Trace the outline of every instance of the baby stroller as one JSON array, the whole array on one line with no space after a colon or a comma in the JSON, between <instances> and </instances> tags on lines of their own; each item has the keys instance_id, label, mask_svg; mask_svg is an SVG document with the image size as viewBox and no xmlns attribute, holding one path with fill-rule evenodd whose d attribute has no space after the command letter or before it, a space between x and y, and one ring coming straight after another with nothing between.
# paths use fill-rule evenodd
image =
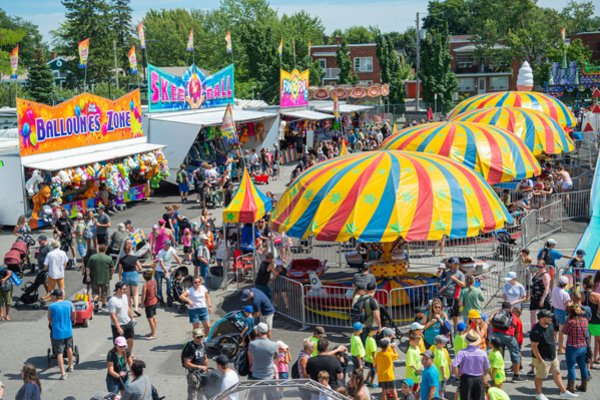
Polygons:
<instances>
[{"instance_id":1,"label":"baby stroller","mask_svg":"<svg viewBox=\"0 0 600 400\"><path fill-rule=\"evenodd\" d=\"M167 300L167 304L170 308L173 304L173 302L179 303L178 310L179 313L184 313L187 308L187 304L181 301L180 296L182 294L193 285L192 283L193 277L189 275L188 268L183 266L176 269L173 275L172 286L172 292L171 296Z\"/></svg>"},{"instance_id":2,"label":"baby stroller","mask_svg":"<svg viewBox=\"0 0 600 400\"><path fill-rule=\"evenodd\" d=\"M216 349L222 354L226 355L232 360L237 354L242 342L241 333L244 327L242 310L228 312L223 318L218 321L212 326L206 341L208 347Z\"/></svg>"},{"instance_id":3,"label":"baby stroller","mask_svg":"<svg viewBox=\"0 0 600 400\"><path fill-rule=\"evenodd\" d=\"M60 250L64 251L67 255L67 259L71 247L72 245L72 239L73 239L71 235L67 236L61 235L60 238ZM73 267L73 260L69 258L66 267L66 269L72 269Z\"/></svg>"},{"instance_id":4,"label":"baby stroller","mask_svg":"<svg viewBox=\"0 0 600 400\"><path fill-rule=\"evenodd\" d=\"M180 239L183 235L185 229L190 229L188 230L192 231L192 226L188 217L182 216L182 217L178 222L179 235Z\"/></svg>"},{"instance_id":5,"label":"baby stroller","mask_svg":"<svg viewBox=\"0 0 600 400\"><path fill-rule=\"evenodd\" d=\"M37 309L46 305L45 301L40 298L38 291L40 287L46 283L47 273L43 268L38 274L33 282L29 282L25 283L22 289L24 293L21 295L14 305L15 308L19 309L20 306L25 305L29 305L33 310Z\"/></svg>"},{"instance_id":6,"label":"baby stroller","mask_svg":"<svg viewBox=\"0 0 600 400\"><path fill-rule=\"evenodd\" d=\"M27 241L18 241L13 244L10 251L6 254L4 262L11 271L21 278L27 269L33 271L34 266L31 261L30 248L36 243L32 238Z\"/></svg>"},{"instance_id":7,"label":"baby stroller","mask_svg":"<svg viewBox=\"0 0 600 400\"><path fill-rule=\"evenodd\" d=\"M493 232L495 236L499 243L495 255L499 258L503 258L508 260L512 260L514 256L514 249L510 246L516 246L516 242L505 229L500 229Z\"/></svg>"}]
</instances>

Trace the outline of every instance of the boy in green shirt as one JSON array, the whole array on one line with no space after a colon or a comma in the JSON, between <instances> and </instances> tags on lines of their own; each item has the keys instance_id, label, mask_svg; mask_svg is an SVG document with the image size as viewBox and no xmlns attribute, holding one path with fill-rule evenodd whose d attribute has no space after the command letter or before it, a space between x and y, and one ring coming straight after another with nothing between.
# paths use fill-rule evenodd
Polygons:
<instances>
[{"instance_id":1,"label":"boy in green shirt","mask_svg":"<svg viewBox=\"0 0 600 400\"><path fill-rule=\"evenodd\" d=\"M494 383L495 387L502 389L502 384L506 379L505 373L504 358L502 355L502 341L497 337L492 337L490 341L493 349L490 353L488 358L490 363L490 375Z\"/></svg>"},{"instance_id":2,"label":"boy in green shirt","mask_svg":"<svg viewBox=\"0 0 600 400\"><path fill-rule=\"evenodd\" d=\"M376 355L378 350L377 343L374 337L377 333L379 328L376 324L367 326L369 336L366 339L365 345L366 349L365 362L365 366L369 371L365 383L369 387L377 388L379 386L374 383L376 374L376 370L374 366L374 359Z\"/></svg>"},{"instance_id":3,"label":"boy in green shirt","mask_svg":"<svg viewBox=\"0 0 600 400\"><path fill-rule=\"evenodd\" d=\"M434 364L438 370L440 384L438 389L439 397L443 399L446 387L447 380L449 377L449 368L448 357L445 348L446 343L450 340L444 335L437 335L435 338L436 347L434 351Z\"/></svg>"},{"instance_id":4,"label":"boy in green shirt","mask_svg":"<svg viewBox=\"0 0 600 400\"><path fill-rule=\"evenodd\" d=\"M356 321L353 325L354 333L351 338L351 353L355 370L356 369L362 369L363 365L362 364L366 354L365 348L360 336L363 330L363 325Z\"/></svg>"},{"instance_id":5,"label":"boy in green shirt","mask_svg":"<svg viewBox=\"0 0 600 400\"><path fill-rule=\"evenodd\" d=\"M414 333L410 336L410 346L406 354L406 370L405 379L412 379L415 383L413 388L413 392L417 392L421 378L422 365L421 360L421 353L419 349L419 343L422 337L418 334Z\"/></svg>"},{"instance_id":6,"label":"boy in green shirt","mask_svg":"<svg viewBox=\"0 0 600 400\"><path fill-rule=\"evenodd\" d=\"M453 345L454 349L455 355L461 350L465 349L467 346L462 335L466 329L466 324L464 323L459 323L457 326L457 330L458 332L454 339Z\"/></svg>"}]
</instances>

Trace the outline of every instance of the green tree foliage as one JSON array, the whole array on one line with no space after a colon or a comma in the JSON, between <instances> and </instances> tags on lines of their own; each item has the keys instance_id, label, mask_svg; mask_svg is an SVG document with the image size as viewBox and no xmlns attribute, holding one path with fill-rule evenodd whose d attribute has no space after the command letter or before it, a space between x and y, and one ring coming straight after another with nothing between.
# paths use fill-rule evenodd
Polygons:
<instances>
[{"instance_id":1,"label":"green tree foliage","mask_svg":"<svg viewBox=\"0 0 600 400\"><path fill-rule=\"evenodd\" d=\"M103 82L96 85L93 89L93 93L99 96L112 99L117 99L125 95L128 91L126 85L122 85L117 89L115 85L108 82Z\"/></svg>"},{"instance_id":2,"label":"green tree foliage","mask_svg":"<svg viewBox=\"0 0 600 400\"><path fill-rule=\"evenodd\" d=\"M404 60L410 64L412 64L416 59L416 27L408 27L403 33L395 32L389 32L384 35L391 39L394 45L395 49L404 49L407 56L407 60Z\"/></svg>"},{"instance_id":3,"label":"green tree foliage","mask_svg":"<svg viewBox=\"0 0 600 400\"><path fill-rule=\"evenodd\" d=\"M4 84L0 85L0 107L3 107L11 105L12 107L16 107L16 94L20 98L29 100L33 100L27 88L23 88L20 84L17 84L14 80L9 82L9 84Z\"/></svg>"},{"instance_id":4,"label":"green tree foliage","mask_svg":"<svg viewBox=\"0 0 600 400\"><path fill-rule=\"evenodd\" d=\"M260 93L260 98L270 103L276 103L279 99L279 63L277 49L273 44L275 41L273 37L273 30L269 27L262 29L253 25L246 25L243 29L240 39L248 59L248 64L253 66L248 71L249 79L254 80L256 88L255 93Z\"/></svg>"},{"instance_id":5,"label":"green tree foliage","mask_svg":"<svg viewBox=\"0 0 600 400\"><path fill-rule=\"evenodd\" d=\"M111 0L110 6L112 23L112 30L115 36L118 60L118 65L129 75L129 66L128 53L131 47L134 42L133 37L132 16L131 18L132 9L129 5L131 0ZM135 54L141 54L137 50Z\"/></svg>"},{"instance_id":6,"label":"green tree foliage","mask_svg":"<svg viewBox=\"0 0 600 400\"><path fill-rule=\"evenodd\" d=\"M431 31L436 29L440 31L446 29L447 24L450 34L464 34L469 33L472 16L471 11L471 6L472 2L469 0L448 0L444 1L430 1L428 5L428 12L425 18L423 18L423 29Z\"/></svg>"},{"instance_id":7,"label":"green tree foliage","mask_svg":"<svg viewBox=\"0 0 600 400\"><path fill-rule=\"evenodd\" d=\"M346 43L344 39L336 52L337 65L340 70L339 75L338 84L354 84L358 83L358 76L353 74L353 64L348 54L349 50L348 44Z\"/></svg>"},{"instance_id":8,"label":"green tree foliage","mask_svg":"<svg viewBox=\"0 0 600 400\"><path fill-rule=\"evenodd\" d=\"M33 63L29 68L29 73L27 83L30 93L30 94L36 102L47 104L52 104L52 94L55 80L52 72L44 56L44 53L42 49L35 49Z\"/></svg>"},{"instance_id":9,"label":"green tree foliage","mask_svg":"<svg viewBox=\"0 0 600 400\"><path fill-rule=\"evenodd\" d=\"M329 44L336 44L336 37L343 37L347 44L357 44L370 43L374 42L376 36L378 31L378 28L371 26L367 27L363 26L353 26L346 28L343 32L339 29L334 30L329 38Z\"/></svg>"},{"instance_id":10,"label":"green tree foliage","mask_svg":"<svg viewBox=\"0 0 600 400\"><path fill-rule=\"evenodd\" d=\"M394 49L394 45L392 39L383 35L379 32L375 39L375 41L377 46L376 53L381 71L381 83L388 83L390 87L389 101L393 104L400 104L404 103L405 95L404 90L404 86L402 82L401 71L401 64L398 56Z\"/></svg>"},{"instance_id":11,"label":"green tree foliage","mask_svg":"<svg viewBox=\"0 0 600 400\"><path fill-rule=\"evenodd\" d=\"M421 68L419 72L419 76L421 80L421 90L424 102L434 103L436 92L438 95L437 104L442 106L443 112L448 112L452 108L453 102L453 95L458 86L456 74L450 71L450 66L452 58L449 52L449 30L441 31L434 30L432 33L427 35L426 39L421 40L421 58L427 62L421 63Z\"/></svg>"},{"instance_id":12,"label":"green tree foliage","mask_svg":"<svg viewBox=\"0 0 600 400\"><path fill-rule=\"evenodd\" d=\"M561 13L561 15L565 22L567 35L575 34L580 32L597 31L600 27L600 16L594 16L595 6L592 1L582 2L581 3L571 0Z\"/></svg>"},{"instance_id":13,"label":"green tree foliage","mask_svg":"<svg viewBox=\"0 0 600 400\"><path fill-rule=\"evenodd\" d=\"M23 20L21 17L8 15L0 8L0 64L4 59L3 54L7 51L9 55L17 43L19 44L19 65L23 70L30 65L33 59L34 49L39 48L46 50L46 46L42 41L42 35L38 32L38 27L31 22ZM19 39L15 41L15 37L19 37Z\"/></svg>"}]
</instances>

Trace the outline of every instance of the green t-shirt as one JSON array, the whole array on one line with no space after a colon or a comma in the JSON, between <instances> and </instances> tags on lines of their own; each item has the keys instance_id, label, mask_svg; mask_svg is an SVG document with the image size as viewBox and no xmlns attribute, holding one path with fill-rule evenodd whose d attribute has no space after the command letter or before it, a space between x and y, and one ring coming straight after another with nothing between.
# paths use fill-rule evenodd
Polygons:
<instances>
[{"instance_id":1,"label":"green t-shirt","mask_svg":"<svg viewBox=\"0 0 600 400\"><path fill-rule=\"evenodd\" d=\"M86 268L90 268L90 280L92 284L99 285L110 284L110 269L115 267L111 257L102 253L98 253L91 256L87 264L86 263Z\"/></svg>"},{"instance_id":2,"label":"green t-shirt","mask_svg":"<svg viewBox=\"0 0 600 400\"><path fill-rule=\"evenodd\" d=\"M315 344L314 350L312 354L312 357L316 357L318 354L317 347L318 341L319 339L313 336L310 337L310 338Z\"/></svg>"},{"instance_id":3,"label":"green t-shirt","mask_svg":"<svg viewBox=\"0 0 600 400\"><path fill-rule=\"evenodd\" d=\"M365 354L366 354L365 350L364 345L359 335L352 335L351 340L351 354L356 357L360 355L363 360L365 358Z\"/></svg>"},{"instance_id":4,"label":"green t-shirt","mask_svg":"<svg viewBox=\"0 0 600 400\"><path fill-rule=\"evenodd\" d=\"M488 390L488 394L490 398L490 400L510 400L510 398L508 394L501 389L493 387Z\"/></svg>"},{"instance_id":5,"label":"green t-shirt","mask_svg":"<svg viewBox=\"0 0 600 400\"><path fill-rule=\"evenodd\" d=\"M454 339L453 345L454 349L455 355L461 350L465 349L467 346L467 345L463 338L460 334L457 334Z\"/></svg>"},{"instance_id":6,"label":"green t-shirt","mask_svg":"<svg viewBox=\"0 0 600 400\"><path fill-rule=\"evenodd\" d=\"M463 302L463 315L466 319L470 310L474 310L480 312L482 311L481 306L481 302L485 302L485 298L482 293L480 289L474 287L470 292L470 288L465 288L461 290L459 300Z\"/></svg>"},{"instance_id":7,"label":"green t-shirt","mask_svg":"<svg viewBox=\"0 0 600 400\"><path fill-rule=\"evenodd\" d=\"M378 349L376 341L373 337L369 336L366 340L366 352L365 361L371 363L373 363L374 358L373 353L376 353Z\"/></svg>"},{"instance_id":8,"label":"green t-shirt","mask_svg":"<svg viewBox=\"0 0 600 400\"><path fill-rule=\"evenodd\" d=\"M494 377L494 384L498 384L502 383L506 381L506 377L504 369L504 359L500 351L492 351L489 356L490 368L491 372L496 368L496 373Z\"/></svg>"},{"instance_id":9,"label":"green t-shirt","mask_svg":"<svg viewBox=\"0 0 600 400\"><path fill-rule=\"evenodd\" d=\"M450 377L448 361L444 349L435 349L434 356L434 365L437 367L440 381L444 381L442 369L445 371L445 375L447 379Z\"/></svg>"},{"instance_id":10,"label":"green t-shirt","mask_svg":"<svg viewBox=\"0 0 600 400\"><path fill-rule=\"evenodd\" d=\"M406 354L406 364L407 368L405 376L406 379L410 378L416 383L420 383L421 379L421 376L416 374L413 368L408 368L412 366L418 370L422 370L421 353L419 349L415 349L410 346Z\"/></svg>"},{"instance_id":11,"label":"green t-shirt","mask_svg":"<svg viewBox=\"0 0 600 400\"><path fill-rule=\"evenodd\" d=\"M76 244L80 244L87 243L87 241L83 236L83 232L85 231L86 225L83 221L81 221L77 223L75 230L76 234L75 236L75 240ZM81 235L76 235L81 232Z\"/></svg>"}]
</instances>

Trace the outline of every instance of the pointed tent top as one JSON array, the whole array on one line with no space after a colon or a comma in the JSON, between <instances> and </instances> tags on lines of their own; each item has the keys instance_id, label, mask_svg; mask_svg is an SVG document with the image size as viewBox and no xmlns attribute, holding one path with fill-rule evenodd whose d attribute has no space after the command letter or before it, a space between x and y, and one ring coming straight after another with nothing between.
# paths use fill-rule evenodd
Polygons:
<instances>
[{"instance_id":1,"label":"pointed tent top","mask_svg":"<svg viewBox=\"0 0 600 400\"><path fill-rule=\"evenodd\" d=\"M223 223L253 223L257 221L272 209L272 204L271 199L257 189L253 183L245 166L244 168L240 184L228 207L223 210Z\"/></svg>"},{"instance_id":2,"label":"pointed tent top","mask_svg":"<svg viewBox=\"0 0 600 400\"><path fill-rule=\"evenodd\" d=\"M592 98L600 98L600 90L597 88L596 87L592 95Z\"/></svg>"},{"instance_id":3,"label":"pointed tent top","mask_svg":"<svg viewBox=\"0 0 600 400\"><path fill-rule=\"evenodd\" d=\"M597 104L593 106L590 111L595 114L600 114L600 105L597 105Z\"/></svg>"},{"instance_id":4,"label":"pointed tent top","mask_svg":"<svg viewBox=\"0 0 600 400\"><path fill-rule=\"evenodd\" d=\"M576 68L575 74L574 85L578 85L580 84L578 71Z\"/></svg>"},{"instance_id":5,"label":"pointed tent top","mask_svg":"<svg viewBox=\"0 0 600 400\"><path fill-rule=\"evenodd\" d=\"M563 49L563 56L561 64L561 69L566 69L568 68L566 52L566 45Z\"/></svg>"},{"instance_id":6,"label":"pointed tent top","mask_svg":"<svg viewBox=\"0 0 600 400\"><path fill-rule=\"evenodd\" d=\"M589 132L594 131L594 130L591 124L588 122L583 131L585 132Z\"/></svg>"},{"instance_id":7,"label":"pointed tent top","mask_svg":"<svg viewBox=\"0 0 600 400\"><path fill-rule=\"evenodd\" d=\"M549 70L549 74L548 85L550 86L554 86L555 84L552 73L552 70Z\"/></svg>"}]
</instances>

